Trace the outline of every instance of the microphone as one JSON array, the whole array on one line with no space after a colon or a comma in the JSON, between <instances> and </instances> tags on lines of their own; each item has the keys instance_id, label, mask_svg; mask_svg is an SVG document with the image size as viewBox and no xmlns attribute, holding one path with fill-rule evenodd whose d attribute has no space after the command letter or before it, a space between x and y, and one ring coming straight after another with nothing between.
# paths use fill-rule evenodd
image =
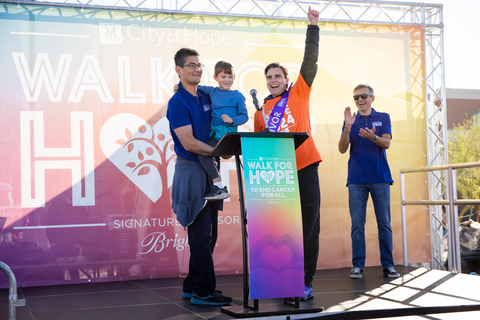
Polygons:
<instances>
[{"instance_id":1,"label":"microphone","mask_svg":"<svg viewBox=\"0 0 480 320\"><path fill-rule=\"evenodd\" d=\"M265 115L263 106L259 106L259 104L256 94L257 96L257 90L255 89L251 89L250 94L252 96L253 102L257 111L261 111L262 113L265 125L265 130L264 128L263 132L270 132L269 128L268 127L267 120Z\"/></svg>"},{"instance_id":2,"label":"microphone","mask_svg":"<svg viewBox=\"0 0 480 320\"><path fill-rule=\"evenodd\" d=\"M251 89L250 94L252 97L254 105L257 111L261 111L263 108L259 106L259 103L257 97L257 90L255 89Z\"/></svg>"}]
</instances>

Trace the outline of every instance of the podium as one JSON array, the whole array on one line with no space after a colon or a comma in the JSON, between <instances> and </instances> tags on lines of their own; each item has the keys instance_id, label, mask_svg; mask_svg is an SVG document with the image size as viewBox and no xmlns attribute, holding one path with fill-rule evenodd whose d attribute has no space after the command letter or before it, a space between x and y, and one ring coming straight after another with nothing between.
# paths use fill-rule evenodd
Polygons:
<instances>
[{"instance_id":1,"label":"podium","mask_svg":"<svg viewBox=\"0 0 480 320\"><path fill-rule=\"evenodd\" d=\"M268 133L239 132L225 134L212 153L217 156L235 155L241 215L243 260L243 282L244 287L243 306L222 307L221 311L236 317L252 317L321 312L323 308L311 308L300 305L298 296L304 296L303 241L301 212L295 155L295 151L308 137L308 133ZM283 303L263 303L260 308L259 299L283 298ZM294 303L288 301L288 297L296 297ZM249 293L253 302L253 307L249 303ZM245 176L245 192L243 178L242 171ZM239 156L243 154L243 165Z\"/></svg>"}]
</instances>

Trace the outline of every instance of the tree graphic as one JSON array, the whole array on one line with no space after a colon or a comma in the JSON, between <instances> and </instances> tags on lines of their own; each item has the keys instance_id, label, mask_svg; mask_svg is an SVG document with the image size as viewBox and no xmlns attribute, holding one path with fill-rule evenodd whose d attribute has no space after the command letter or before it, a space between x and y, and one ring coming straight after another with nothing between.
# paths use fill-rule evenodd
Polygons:
<instances>
[{"instance_id":1,"label":"tree graphic","mask_svg":"<svg viewBox=\"0 0 480 320\"><path fill-rule=\"evenodd\" d=\"M127 140L120 139L115 142L116 143L123 146L123 148L127 147L127 152L130 153L135 150L135 141L146 141L150 146L145 148L142 150L138 150L137 155L139 162L128 162L125 166L132 168L132 172L138 171L137 176L146 175L150 172L149 164L158 169L157 170L161 173L159 169L163 159L159 161L154 159L146 159L146 156L151 157L157 152L159 156L166 155L167 147L170 147L173 152L173 144L167 143L173 140L171 138L165 143L162 149L154 142L154 132L152 129L152 136L149 138L138 137L140 138L132 138L132 134L128 128L125 128L125 136ZM163 163L167 165L172 160L176 159L176 155L171 155L168 159L164 159ZM166 137L163 133L159 133L156 138L161 142L165 141ZM145 126L143 125L138 128L138 132L141 134L145 134L147 130Z\"/></svg>"},{"instance_id":2,"label":"tree graphic","mask_svg":"<svg viewBox=\"0 0 480 320\"><path fill-rule=\"evenodd\" d=\"M137 183L147 186L152 182L151 177L152 170L156 170L155 176L159 176L162 185L161 199L166 195L164 191L170 189L169 182L169 178L173 173L173 167L169 169L169 165L175 163L176 155L174 152L174 144L169 132L168 120L164 117L153 126L137 123L138 127L128 125L124 122L123 128L116 132L120 133L114 143L121 146L123 156L117 155L124 159L122 165L117 161L117 165L123 166L123 170L119 167L127 176L141 178ZM151 200L156 202L156 198ZM170 197L167 191L167 197Z\"/></svg>"}]
</instances>

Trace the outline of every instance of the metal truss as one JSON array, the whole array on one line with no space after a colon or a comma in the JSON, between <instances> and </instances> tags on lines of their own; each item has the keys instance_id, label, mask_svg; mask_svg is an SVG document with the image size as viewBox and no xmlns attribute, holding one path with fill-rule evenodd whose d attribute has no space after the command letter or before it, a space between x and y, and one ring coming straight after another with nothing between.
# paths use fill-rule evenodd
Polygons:
<instances>
[{"instance_id":1,"label":"metal truss","mask_svg":"<svg viewBox=\"0 0 480 320\"><path fill-rule=\"evenodd\" d=\"M307 8L311 6L320 12L320 20L326 22L334 21L339 22L398 24L426 24L435 23L435 17L441 13L442 5L435 4L377 1L356 1L352 0L334 1L263 0L57 0L44 0L22 1L8 0L3 2L56 5L63 5L71 7L115 9L124 10L137 10L153 12L163 12L171 14L179 13L186 14L218 15L295 20L300 19L304 20Z\"/></svg>"},{"instance_id":2,"label":"metal truss","mask_svg":"<svg viewBox=\"0 0 480 320\"><path fill-rule=\"evenodd\" d=\"M441 6L437 12L431 11L425 17L425 78L427 134L427 158L429 167L448 165L448 156L446 94L445 81L444 48L443 19L443 10ZM448 206L432 205L430 209L431 242L432 252L431 267L437 269L446 269L446 254L450 255L449 264L454 260L451 254L453 250L449 250L451 235L459 231L452 226L456 225L447 217L452 214L447 211L451 210ZM449 177L445 175L448 171L440 171L437 175L434 171L429 173L429 194L430 200L450 200L446 185Z\"/></svg>"},{"instance_id":3,"label":"metal truss","mask_svg":"<svg viewBox=\"0 0 480 320\"><path fill-rule=\"evenodd\" d=\"M428 166L448 165L447 140L445 72L444 62L443 15L443 5L416 2L358 1L350 0L334 1L266 0L100 0L36 0L30 1L0 0L0 2L54 6L61 6L85 9L97 9L160 12L172 15L177 14L224 16L270 19L304 20L309 5L320 12L320 24L333 23L400 25L421 25L424 29L423 57L425 74L413 75L415 86L421 86L425 94L427 156ZM444 256L449 245L445 243L451 226L444 223L448 209L442 210L442 206L430 206L430 211L432 258L431 267L442 269L444 264ZM448 197L445 186L446 177L444 172L439 174L429 173L429 200L446 200Z\"/></svg>"}]
</instances>

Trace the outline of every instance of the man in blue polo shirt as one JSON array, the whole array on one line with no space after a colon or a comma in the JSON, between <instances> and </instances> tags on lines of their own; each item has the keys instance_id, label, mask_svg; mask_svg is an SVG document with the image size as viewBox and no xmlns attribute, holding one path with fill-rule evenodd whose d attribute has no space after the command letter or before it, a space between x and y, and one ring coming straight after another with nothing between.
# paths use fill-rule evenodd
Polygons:
<instances>
[{"instance_id":1,"label":"man in blue polo shirt","mask_svg":"<svg viewBox=\"0 0 480 320\"><path fill-rule=\"evenodd\" d=\"M202 197L211 187L207 174L198 161L197 154L211 156L214 148L205 143L210 138L211 104L209 96L196 89L201 80L203 69L198 52L189 48L182 48L174 55L175 70L181 80L178 90L171 98L168 103L167 115L177 157L172 187L172 208L180 224L187 229L190 250L189 273L183 284L183 297L189 299L192 304L221 306L232 302L232 298L224 296L216 289L216 280L212 253L217 239L218 223L218 210L222 208L223 201L209 202Z\"/></svg>"},{"instance_id":2,"label":"man in blue polo shirt","mask_svg":"<svg viewBox=\"0 0 480 320\"><path fill-rule=\"evenodd\" d=\"M386 113L378 112L371 106L375 99L373 88L366 84L361 84L355 87L353 97L359 113L351 113L350 107L346 107L344 113L344 123L340 140L338 145L340 153L345 153L350 145L350 157L348 163L348 173L347 184L349 195L349 207L351 218L352 258L353 268L349 277L356 279L362 278L366 255L365 235L366 210L369 193L371 194L377 222L380 251L380 256L384 277L396 278L401 275L394 269L392 236L390 208L390 186L393 182L386 156L386 151L390 146L392 137L390 116Z\"/></svg>"}]
</instances>

